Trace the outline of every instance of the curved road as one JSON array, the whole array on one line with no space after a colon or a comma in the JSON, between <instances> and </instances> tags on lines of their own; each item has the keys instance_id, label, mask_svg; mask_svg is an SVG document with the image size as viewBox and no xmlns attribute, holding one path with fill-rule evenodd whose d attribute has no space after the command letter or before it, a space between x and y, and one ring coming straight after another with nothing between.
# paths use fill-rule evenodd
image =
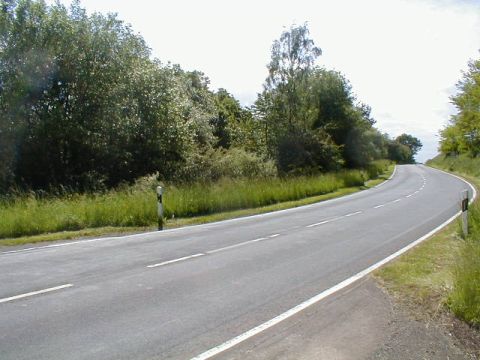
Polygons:
<instances>
[{"instance_id":1,"label":"curved road","mask_svg":"<svg viewBox=\"0 0 480 360\"><path fill-rule=\"evenodd\" d=\"M189 359L245 333L325 291L387 257L426 234L453 216L459 210L460 194L469 185L454 177L425 166L397 166L396 176L381 186L352 195L318 204L256 216L185 228L130 236L61 243L25 249L12 250L4 249L0 256L0 359Z\"/></svg>"}]
</instances>

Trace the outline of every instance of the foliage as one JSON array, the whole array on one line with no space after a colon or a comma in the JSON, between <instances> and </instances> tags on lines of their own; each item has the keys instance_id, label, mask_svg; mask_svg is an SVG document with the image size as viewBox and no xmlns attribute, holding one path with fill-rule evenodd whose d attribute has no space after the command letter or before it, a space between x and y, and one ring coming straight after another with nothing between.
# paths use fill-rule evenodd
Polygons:
<instances>
[{"instance_id":1,"label":"foliage","mask_svg":"<svg viewBox=\"0 0 480 360\"><path fill-rule=\"evenodd\" d=\"M142 39L113 15L104 16L99 14L88 16L76 1L68 10L58 3L49 7L44 2L23 0L10 2L10 7L2 13L2 20L9 29L2 34L3 50L0 54L0 81L1 85L0 104L2 128L9 123L5 136L9 141L8 173L14 174L16 183L35 188L46 188L50 186L65 185L81 188L88 185L91 178L110 186L124 180L131 181L136 177L158 169L167 176L171 171L171 163L181 158L189 143L187 123L178 121L185 107L179 100L178 71L150 60L150 51Z\"/></svg>"},{"instance_id":2,"label":"foliage","mask_svg":"<svg viewBox=\"0 0 480 360\"><path fill-rule=\"evenodd\" d=\"M210 181L217 181L222 178L238 179L239 178L275 178L277 171L272 161L264 159L252 153L239 148L233 148L226 150L222 148L215 149L207 147L202 151L197 152L188 157L184 165L176 173L172 178L172 181L179 182L195 182L206 183Z\"/></svg>"},{"instance_id":3,"label":"foliage","mask_svg":"<svg viewBox=\"0 0 480 360\"><path fill-rule=\"evenodd\" d=\"M407 145L403 144L396 140L395 140L388 143L388 158L400 164L414 163L413 155L411 149Z\"/></svg>"},{"instance_id":4,"label":"foliage","mask_svg":"<svg viewBox=\"0 0 480 360\"><path fill-rule=\"evenodd\" d=\"M254 107L255 114L263 124L264 142L268 154L276 159L280 174L324 171L346 165L351 168L364 167L374 160L390 157L402 163L413 162L413 157L421 146L419 140L409 135L403 134L396 140L392 140L373 127L375 121L371 116L371 107L356 101L350 83L340 73L323 69L315 66L315 61L321 52L310 39L307 24L288 29L273 43L271 61L268 67L270 76L266 79L263 92L259 95ZM401 147L397 146L397 141L414 141Z\"/></svg>"},{"instance_id":5,"label":"foliage","mask_svg":"<svg viewBox=\"0 0 480 360\"><path fill-rule=\"evenodd\" d=\"M340 169L343 164L339 148L324 131L304 131L296 129L289 134L280 139L277 148L277 158L278 168L281 174L312 174Z\"/></svg>"},{"instance_id":6,"label":"foliage","mask_svg":"<svg viewBox=\"0 0 480 360\"><path fill-rule=\"evenodd\" d=\"M293 26L282 34L272 45L272 55L264 88L253 108L245 108L225 89L210 91L208 76L198 71L183 71L179 65L164 64L157 59L152 59L150 50L141 37L115 15L87 14L77 0L68 8L58 2L48 5L42 0L0 0L0 194L8 194L13 189L54 192L64 190L84 192L106 191L123 183L130 183L147 174L157 173L160 180L186 183L215 181L221 178L268 177L318 173L347 167L351 168L366 167L371 162L388 156L391 139L375 130L368 105L357 102L347 79L337 72L316 67L315 62L321 52L310 37L307 25Z\"/></svg>"},{"instance_id":7,"label":"foliage","mask_svg":"<svg viewBox=\"0 0 480 360\"><path fill-rule=\"evenodd\" d=\"M418 138L412 136L404 133L399 136L395 139L396 142L408 148L408 155L406 159L405 158L403 162L408 163L413 163L415 162L414 157L422 147L423 146L421 142Z\"/></svg>"},{"instance_id":8,"label":"foliage","mask_svg":"<svg viewBox=\"0 0 480 360\"><path fill-rule=\"evenodd\" d=\"M215 100L216 112L215 116L210 119L210 123L213 127L213 133L216 138L216 142L215 147L221 147L225 149L232 147L242 148L250 152L262 153L259 151L261 141L259 137L260 129L257 123L254 119L251 112L247 109L242 108L238 101L224 89L219 89L215 96Z\"/></svg>"},{"instance_id":9,"label":"foliage","mask_svg":"<svg viewBox=\"0 0 480 360\"><path fill-rule=\"evenodd\" d=\"M450 124L440 132L441 139L440 144L440 149L443 154L452 155L462 153L466 153L473 157L480 155L480 60L476 60L469 63L469 70L463 74L463 78L457 85L458 93L450 99L459 112L456 115L452 116Z\"/></svg>"},{"instance_id":10,"label":"foliage","mask_svg":"<svg viewBox=\"0 0 480 360\"><path fill-rule=\"evenodd\" d=\"M252 117L227 93L220 91L217 95L208 89L208 77L197 71L185 72L178 66L164 65L157 60L150 60L150 51L140 36L113 15L94 14L89 17L76 1L69 9L58 3L48 6L42 1L17 0L7 2L3 0L0 16L1 31L0 64L0 191L13 185L36 189L47 189L64 186L79 190L94 190L111 187L123 181L131 182L138 177L157 171L162 179L170 179L202 149L217 146L231 147L241 144L250 150L256 146ZM218 124L225 119L225 132Z\"/></svg>"}]
</instances>

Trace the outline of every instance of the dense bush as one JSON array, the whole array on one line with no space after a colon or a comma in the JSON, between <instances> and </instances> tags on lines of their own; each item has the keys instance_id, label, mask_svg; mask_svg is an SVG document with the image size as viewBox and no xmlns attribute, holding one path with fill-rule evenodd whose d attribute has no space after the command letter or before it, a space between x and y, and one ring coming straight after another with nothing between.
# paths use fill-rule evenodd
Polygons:
<instances>
[{"instance_id":1,"label":"dense bush","mask_svg":"<svg viewBox=\"0 0 480 360\"><path fill-rule=\"evenodd\" d=\"M208 148L203 151L193 154L187 158L185 163L180 166L171 179L180 183L188 182L195 182L206 183L212 181L217 181L223 178L237 179L246 178L275 178L277 172L273 161L265 159L253 153L248 152L240 148L231 148L227 150L220 148Z\"/></svg>"}]
</instances>

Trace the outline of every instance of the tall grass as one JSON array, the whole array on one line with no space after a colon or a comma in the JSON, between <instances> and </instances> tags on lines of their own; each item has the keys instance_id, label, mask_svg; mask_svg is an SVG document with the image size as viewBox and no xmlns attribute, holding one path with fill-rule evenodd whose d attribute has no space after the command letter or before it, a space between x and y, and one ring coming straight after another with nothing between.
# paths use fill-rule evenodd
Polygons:
<instances>
[{"instance_id":1,"label":"tall grass","mask_svg":"<svg viewBox=\"0 0 480 360\"><path fill-rule=\"evenodd\" d=\"M454 270L454 280L453 289L449 296L448 305L457 316L475 326L480 326L480 206L478 202L469 208L469 235L463 241L457 261ZM427 164L447 170L456 172L470 176L475 177L477 185L480 183L480 158L471 158L465 155L453 157L446 157L440 155Z\"/></svg>"},{"instance_id":2,"label":"tall grass","mask_svg":"<svg viewBox=\"0 0 480 360\"><path fill-rule=\"evenodd\" d=\"M433 159L428 161L427 165L440 168L447 171L453 171L458 173L462 173L467 175L475 177L480 179L480 157L472 158L465 154L455 156L451 156L447 157L443 155L439 155Z\"/></svg>"},{"instance_id":3,"label":"tall grass","mask_svg":"<svg viewBox=\"0 0 480 360\"><path fill-rule=\"evenodd\" d=\"M0 202L0 238L9 238L53 232L110 226L149 226L157 223L155 189L156 183L146 182L103 194L87 195L73 195L49 198L39 198L34 195L21 195ZM214 183L177 186L167 186L164 197L165 217L189 217L245 208L259 207L329 193L345 187L362 186L369 176L367 171L351 170L338 173L321 175L313 177L301 177L281 179L233 180L224 179Z\"/></svg>"},{"instance_id":4,"label":"tall grass","mask_svg":"<svg viewBox=\"0 0 480 360\"><path fill-rule=\"evenodd\" d=\"M464 241L454 272L454 287L452 292L449 297L449 305L453 312L459 317L472 324L480 327L480 207L477 203L469 209L469 234Z\"/></svg>"}]
</instances>

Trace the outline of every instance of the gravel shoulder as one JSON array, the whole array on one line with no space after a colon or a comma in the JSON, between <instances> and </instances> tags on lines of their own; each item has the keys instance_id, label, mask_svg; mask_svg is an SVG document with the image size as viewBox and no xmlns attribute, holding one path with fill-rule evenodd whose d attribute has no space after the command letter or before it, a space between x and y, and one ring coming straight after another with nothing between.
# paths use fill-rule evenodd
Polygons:
<instances>
[{"instance_id":1,"label":"gravel shoulder","mask_svg":"<svg viewBox=\"0 0 480 360\"><path fill-rule=\"evenodd\" d=\"M444 315L429 320L387 293L374 278L368 277L308 308L296 316L283 322L259 335L217 356L218 359L323 359L335 360L382 359L479 359L475 352L475 342L468 343L457 337L463 336L458 324L453 327Z\"/></svg>"}]
</instances>

